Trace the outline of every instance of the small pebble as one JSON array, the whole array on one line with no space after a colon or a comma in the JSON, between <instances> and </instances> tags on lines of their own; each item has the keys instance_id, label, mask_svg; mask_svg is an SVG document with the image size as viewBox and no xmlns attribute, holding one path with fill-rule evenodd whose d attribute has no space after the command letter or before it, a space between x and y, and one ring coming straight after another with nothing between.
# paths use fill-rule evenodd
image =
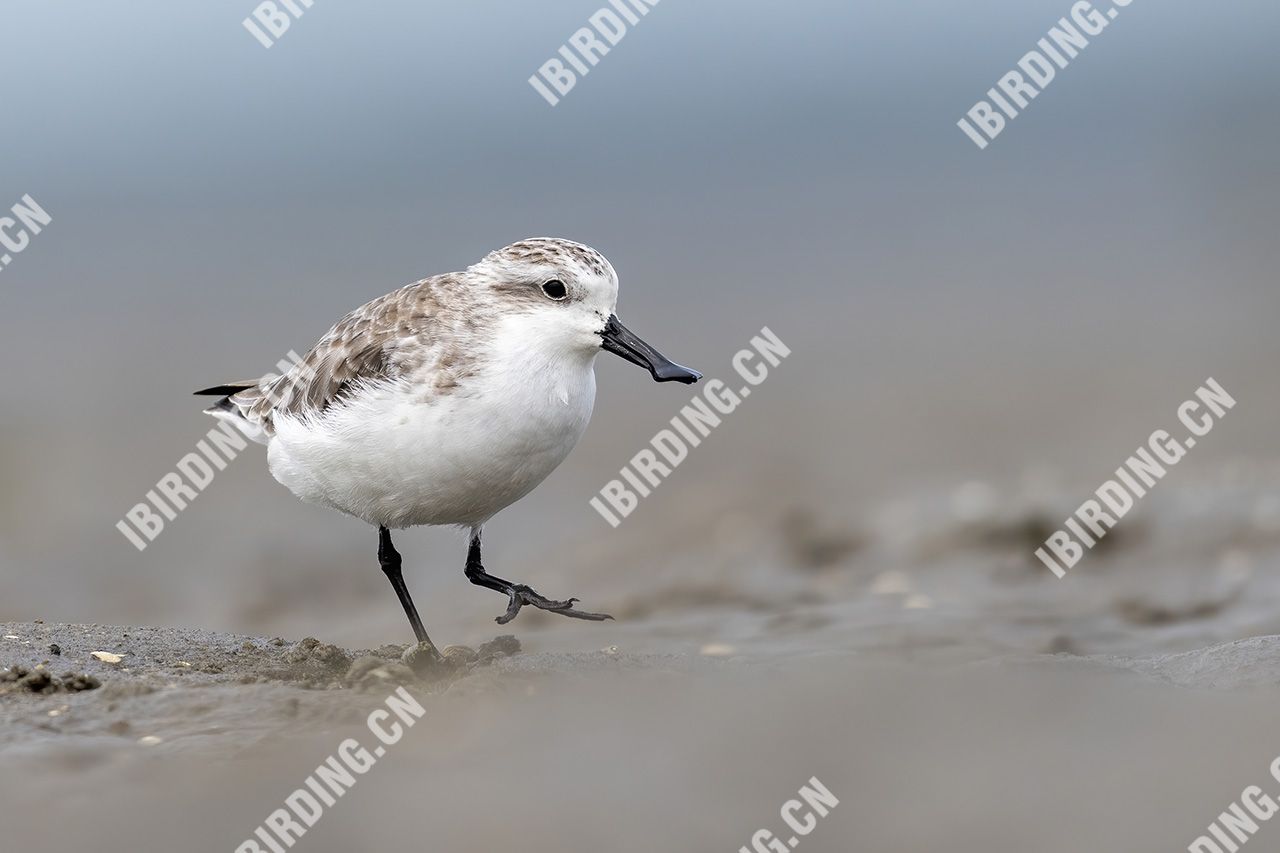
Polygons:
<instances>
[{"instance_id":1,"label":"small pebble","mask_svg":"<svg viewBox=\"0 0 1280 853\"><path fill-rule=\"evenodd\" d=\"M737 651L732 645L721 643L709 643L702 646L700 650L700 654L705 656L720 657L725 657L733 654Z\"/></svg>"},{"instance_id":2,"label":"small pebble","mask_svg":"<svg viewBox=\"0 0 1280 853\"><path fill-rule=\"evenodd\" d=\"M101 651L95 651L91 653L91 657L108 664L118 664L123 661L123 657L113 653Z\"/></svg>"},{"instance_id":3,"label":"small pebble","mask_svg":"<svg viewBox=\"0 0 1280 853\"><path fill-rule=\"evenodd\" d=\"M163 742L162 738L152 735L148 735L138 739L137 744L144 746L154 746Z\"/></svg>"},{"instance_id":4,"label":"small pebble","mask_svg":"<svg viewBox=\"0 0 1280 853\"><path fill-rule=\"evenodd\" d=\"M36 693L46 693L56 691L56 687L50 674L38 666L37 668L25 676L23 680L27 689L31 692Z\"/></svg>"},{"instance_id":5,"label":"small pebble","mask_svg":"<svg viewBox=\"0 0 1280 853\"><path fill-rule=\"evenodd\" d=\"M60 656L62 652L61 646L55 643L49 646L50 653L56 656Z\"/></svg>"}]
</instances>

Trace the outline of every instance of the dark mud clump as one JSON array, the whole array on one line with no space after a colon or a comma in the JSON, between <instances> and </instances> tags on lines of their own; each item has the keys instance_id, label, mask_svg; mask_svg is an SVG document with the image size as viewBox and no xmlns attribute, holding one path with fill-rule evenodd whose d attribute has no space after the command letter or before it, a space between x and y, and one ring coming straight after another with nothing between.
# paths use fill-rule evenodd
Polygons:
<instances>
[{"instance_id":1,"label":"dark mud clump","mask_svg":"<svg viewBox=\"0 0 1280 853\"><path fill-rule=\"evenodd\" d=\"M373 656L389 660L399 660L408 647L404 645L396 644L386 644L371 652Z\"/></svg>"},{"instance_id":2,"label":"dark mud clump","mask_svg":"<svg viewBox=\"0 0 1280 853\"><path fill-rule=\"evenodd\" d=\"M446 669L444 665L443 657L433 644L428 641L423 641L405 651L401 658L401 663L417 675L428 680L432 680L445 673Z\"/></svg>"},{"instance_id":3,"label":"dark mud clump","mask_svg":"<svg viewBox=\"0 0 1280 853\"><path fill-rule=\"evenodd\" d=\"M96 689L101 686L101 681L90 675L69 672L55 678L47 668L40 666L30 669L15 665L0 673L0 694L9 693L27 693L45 695L67 692L79 692Z\"/></svg>"},{"instance_id":4,"label":"dark mud clump","mask_svg":"<svg viewBox=\"0 0 1280 853\"><path fill-rule=\"evenodd\" d=\"M518 654L521 649L520 642L512 635L503 635L480 645L474 650L466 646L456 645L447 646L442 652L429 642L423 642L406 650L401 658L402 662L421 677L429 679L439 678L443 674L460 673L475 667L489 664L497 659Z\"/></svg>"},{"instance_id":5,"label":"dark mud clump","mask_svg":"<svg viewBox=\"0 0 1280 853\"><path fill-rule=\"evenodd\" d=\"M344 685L357 691L389 691L400 685L415 683L418 679L417 674L405 664L374 655L367 655L354 660L343 679Z\"/></svg>"},{"instance_id":6,"label":"dark mud clump","mask_svg":"<svg viewBox=\"0 0 1280 853\"><path fill-rule=\"evenodd\" d=\"M441 653L443 662L453 669L463 669L478 662L480 658L479 652L466 646L458 645L451 645L444 648Z\"/></svg>"},{"instance_id":7,"label":"dark mud clump","mask_svg":"<svg viewBox=\"0 0 1280 853\"><path fill-rule=\"evenodd\" d=\"M300 641L286 651L281 657L281 661L290 668L275 673L281 680L325 684L341 679L349 670L352 660L350 655L339 647L309 637Z\"/></svg>"},{"instance_id":8,"label":"dark mud clump","mask_svg":"<svg viewBox=\"0 0 1280 853\"><path fill-rule=\"evenodd\" d=\"M514 637L500 637L476 648L384 645L372 650L353 651L311 638L296 642L188 629L0 622L0 753L15 745L28 750L47 740L68 744L86 737L97 748L121 738L127 747L164 745L167 750L203 750L218 742L233 750L283 734L320 729L338 720L365 718L370 704L402 687L424 697L449 692L460 682L469 680L483 666L506 661L521 649ZM476 689L487 689L494 679L480 678ZM49 647L56 644L63 654L49 659Z\"/></svg>"},{"instance_id":9,"label":"dark mud clump","mask_svg":"<svg viewBox=\"0 0 1280 853\"><path fill-rule=\"evenodd\" d=\"M490 663L498 658L517 655L521 650L521 645L518 639L512 635L502 635L482 644L476 650L478 658L476 662L480 664Z\"/></svg>"}]
</instances>

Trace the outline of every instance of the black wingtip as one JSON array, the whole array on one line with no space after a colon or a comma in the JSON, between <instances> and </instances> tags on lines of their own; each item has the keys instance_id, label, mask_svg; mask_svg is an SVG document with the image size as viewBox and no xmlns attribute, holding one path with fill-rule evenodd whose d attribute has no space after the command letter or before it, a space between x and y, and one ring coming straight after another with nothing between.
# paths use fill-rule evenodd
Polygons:
<instances>
[{"instance_id":1,"label":"black wingtip","mask_svg":"<svg viewBox=\"0 0 1280 853\"><path fill-rule=\"evenodd\" d=\"M219 385L193 392L193 396L229 396L245 390L247 386L239 385Z\"/></svg>"}]
</instances>

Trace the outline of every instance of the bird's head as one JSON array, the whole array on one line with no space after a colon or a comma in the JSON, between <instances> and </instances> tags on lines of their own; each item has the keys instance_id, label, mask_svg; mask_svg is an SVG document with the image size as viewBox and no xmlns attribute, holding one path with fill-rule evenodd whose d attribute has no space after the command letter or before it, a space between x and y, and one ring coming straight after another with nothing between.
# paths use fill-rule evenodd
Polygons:
<instances>
[{"instance_id":1,"label":"bird's head","mask_svg":"<svg viewBox=\"0 0 1280 853\"><path fill-rule=\"evenodd\" d=\"M488 290L498 309L524 335L531 335L542 343L590 358L604 349L647 369L656 381L697 382L702 374L674 363L622 325L616 315L619 280L611 264L597 251L580 243L556 238L530 238L493 252L467 270L469 277Z\"/></svg>"}]
</instances>

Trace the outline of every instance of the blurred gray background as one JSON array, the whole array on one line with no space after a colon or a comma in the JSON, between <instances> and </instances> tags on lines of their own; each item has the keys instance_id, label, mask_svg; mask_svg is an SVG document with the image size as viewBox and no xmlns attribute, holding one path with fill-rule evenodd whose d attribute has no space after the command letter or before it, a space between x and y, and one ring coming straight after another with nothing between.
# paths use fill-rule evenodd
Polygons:
<instances>
[{"instance_id":1,"label":"blurred gray background","mask_svg":"<svg viewBox=\"0 0 1280 853\"><path fill-rule=\"evenodd\" d=\"M594 421L576 453L529 498L497 516L485 534L489 570L619 617L598 626L525 611L508 630L491 623L505 602L463 578L464 540L451 530L400 534L408 580L434 640L474 644L514 629L525 652L447 686L419 687L430 715L298 849L732 850L778 820L777 807L813 774L842 799L800 851L1183 850L1247 784L1269 784L1280 659L1274 638L1215 646L1280 631L1280 410L1276 398L1279 108L1276 3L1134 2L983 152L954 124L1073 5L1067 0L893 3L664 0L553 110L525 81L604 1L316 2L269 51L240 26L256 0L67 2L6 4L0 211L30 192L54 220L0 275L0 623L0 645L10 661L64 643L56 665L101 675L101 691L3 700L0 845L29 850L233 849L350 732L380 696L240 680L242 638L186 641L155 651L122 639L122 670L89 659L91 631L54 622L180 626L371 647L409 640L406 622L375 562L375 534L361 523L298 502L267 473L263 450L252 446L141 554L114 525L212 427L192 389L265 372L362 302L526 236L563 235L603 250L622 277L620 316L675 360L727 377L732 355L767 324L793 355L615 531L587 502L692 396L605 355ZM1175 408L1212 375L1239 403L1098 548L1058 581L1030 554L1156 428L1179 432ZM180 668L222 643L234 650L204 683Z\"/></svg>"},{"instance_id":2,"label":"blurred gray background","mask_svg":"<svg viewBox=\"0 0 1280 853\"><path fill-rule=\"evenodd\" d=\"M30 192L55 220L0 276L0 358L8 367L0 423L0 619L187 625L375 645L406 633L374 558L375 534L358 522L298 502L268 476L261 448L251 447L141 555L113 527L211 426L192 389L269 370L291 348L302 352L344 312L405 282L465 265L525 235L562 235L602 249L622 276L621 317L673 357L713 375L765 324L794 350L765 385L615 532L586 502L688 400L688 390L657 385L620 360L600 359L597 413L583 444L540 490L489 525L490 568L594 607L626 607L629 594L677 565L686 584L735 581L735 529L784 540L795 523L860 542L876 534L880 510L975 484L1004 496L1042 474L1060 490L1059 521L1211 375L1240 403L1167 482L1276 459L1276 161L1280 116L1273 37L1280 14L1274 4L1134 3L984 152L954 122L1071 7L1065 0L903 4L665 0L553 110L524 82L600 5L599 1L350 4L320 0L268 51L240 27L250 2L9 4L0 43L11 71L0 138L0 207ZM430 624L457 640L485 639L502 602L462 578L464 542L450 531L403 534L409 579ZM554 623L547 633L581 644L581 625ZM584 642L605 645L624 628L606 625ZM663 633L639 631L632 641L661 648Z\"/></svg>"}]
</instances>

